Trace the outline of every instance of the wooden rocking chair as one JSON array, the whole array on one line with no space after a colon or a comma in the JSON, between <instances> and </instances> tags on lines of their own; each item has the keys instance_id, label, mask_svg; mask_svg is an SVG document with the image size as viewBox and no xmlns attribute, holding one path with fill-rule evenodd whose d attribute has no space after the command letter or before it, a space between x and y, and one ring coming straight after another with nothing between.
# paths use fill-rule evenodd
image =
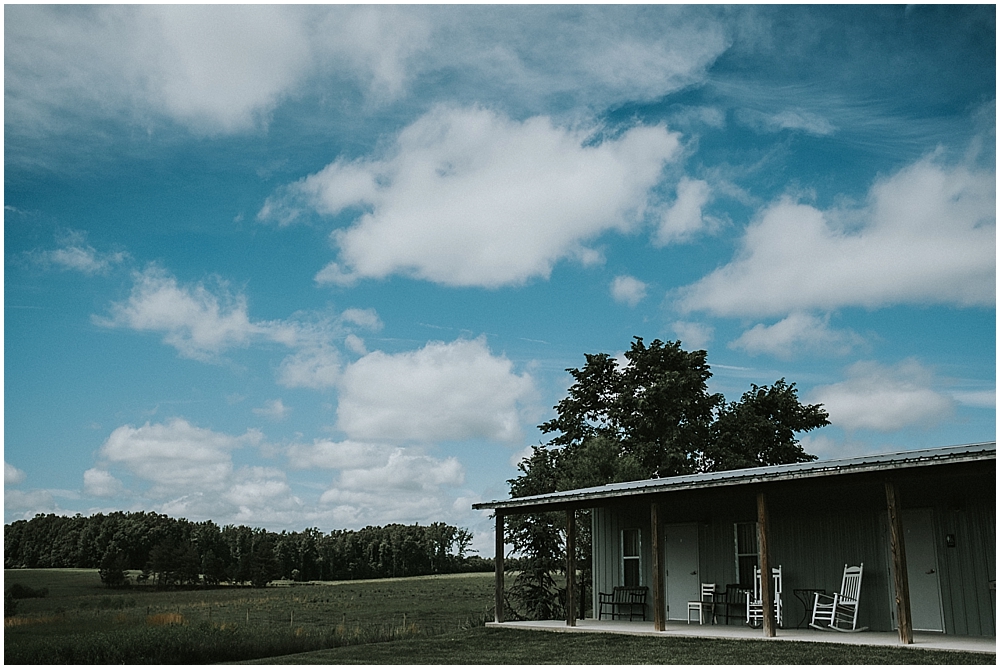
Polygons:
<instances>
[{"instance_id":1,"label":"wooden rocking chair","mask_svg":"<svg viewBox=\"0 0 1000 669\"><path fill-rule=\"evenodd\" d=\"M843 632L856 632L865 631L867 627L858 628L857 623L859 599L863 572L863 563L858 566L849 566L845 564L840 591L831 595L816 592L810 627L817 629L824 630L828 629Z\"/></svg>"},{"instance_id":2,"label":"wooden rocking chair","mask_svg":"<svg viewBox=\"0 0 1000 669\"><path fill-rule=\"evenodd\" d=\"M747 592L746 624L755 627L763 625L763 602L761 582L761 573L759 567L754 567L754 592ZM774 603L776 623L779 627L783 626L782 583L782 566L771 569L774 585Z\"/></svg>"}]
</instances>

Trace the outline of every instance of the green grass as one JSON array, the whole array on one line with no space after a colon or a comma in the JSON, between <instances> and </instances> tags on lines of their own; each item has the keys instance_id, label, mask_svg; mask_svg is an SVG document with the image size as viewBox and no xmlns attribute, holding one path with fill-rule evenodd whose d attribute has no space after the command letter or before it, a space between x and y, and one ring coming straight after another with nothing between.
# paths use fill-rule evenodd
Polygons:
<instances>
[{"instance_id":1,"label":"green grass","mask_svg":"<svg viewBox=\"0 0 1000 669\"><path fill-rule=\"evenodd\" d=\"M49 587L47 598L19 600L17 617L5 620L4 663L23 663L204 663L268 657L324 648L441 634L481 624L492 601L493 581L492 574L471 574L384 580L299 584L282 583L265 589L231 588L160 592L144 587L118 591L103 588L95 570L5 570L5 588L17 582L32 588Z\"/></svg>"},{"instance_id":2,"label":"green grass","mask_svg":"<svg viewBox=\"0 0 1000 669\"><path fill-rule=\"evenodd\" d=\"M116 591L103 588L95 570L5 570L5 588L17 583L36 589L49 588L47 598L19 600L17 617L5 620L4 664L163 664L256 661L268 664L908 664L995 664L995 655L782 641L661 638L603 634L578 634L487 628L482 625L493 598L493 574L474 574L367 581L278 585L260 590L240 588L159 592L144 588Z\"/></svg>"},{"instance_id":3,"label":"green grass","mask_svg":"<svg viewBox=\"0 0 1000 669\"><path fill-rule=\"evenodd\" d=\"M996 664L995 655L885 647L850 646L822 643L646 637L606 634L575 634L540 631L508 630L481 627L456 633L427 638L325 650L269 659L267 664L437 664L460 665L507 664L609 665L622 664L825 664L851 665L878 664Z\"/></svg>"}]
</instances>

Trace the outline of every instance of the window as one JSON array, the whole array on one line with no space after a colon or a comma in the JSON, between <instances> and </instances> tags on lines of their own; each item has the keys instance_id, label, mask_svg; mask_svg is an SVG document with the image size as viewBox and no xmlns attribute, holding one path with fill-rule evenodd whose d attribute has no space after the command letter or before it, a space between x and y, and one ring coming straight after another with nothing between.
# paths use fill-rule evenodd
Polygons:
<instances>
[{"instance_id":1,"label":"window","mask_svg":"<svg viewBox=\"0 0 1000 669\"><path fill-rule=\"evenodd\" d=\"M629 587L635 587L641 585L641 543L640 532L638 528L622 529L622 561L624 586Z\"/></svg>"},{"instance_id":2,"label":"window","mask_svg":"<svg viewBox=\"0 0 1000 669\"><path fill-rule=\"evenodd\" d=\"M737 579L741 587L749 589L754 588L754 570L758 565L758 535L756 522L746 522L734 524Z\"/></svg>"}]
</instances>

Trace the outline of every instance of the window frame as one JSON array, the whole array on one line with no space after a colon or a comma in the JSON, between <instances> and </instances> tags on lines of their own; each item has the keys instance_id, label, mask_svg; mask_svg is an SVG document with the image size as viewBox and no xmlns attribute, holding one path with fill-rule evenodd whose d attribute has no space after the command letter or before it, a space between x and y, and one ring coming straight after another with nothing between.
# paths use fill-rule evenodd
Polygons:
<instances>
[{"instance_id":1,"label":"window frame","mask_svg":"<svg viewBox=\"0 0 1000 669\"><path fill-rule=\"evenodd\" d=\"M637 565L637 583L633 586L638 587L644 586L643 568L642 533L640 527L629 527L620 529L620 556L621 578L622 585L628 587L627 578L626 563L634 561ZM626 533L635 532L635 555L626 555Z\"/></svg>"}]
</instances>

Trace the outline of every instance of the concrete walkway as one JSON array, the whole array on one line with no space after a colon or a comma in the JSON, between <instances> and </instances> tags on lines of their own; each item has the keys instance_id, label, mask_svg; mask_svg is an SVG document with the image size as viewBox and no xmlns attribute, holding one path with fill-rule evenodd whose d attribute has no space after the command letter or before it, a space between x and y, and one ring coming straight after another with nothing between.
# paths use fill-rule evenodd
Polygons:
<instances>
[{"instance_id":1,"label":"concrete walkway","mask_svg":"<svg viewBox=\"0 0 1000 669\"><path fill-rule=\"evenodd\" d=\"M606 633L650 636L764 640L769 641L795 641L886 646L901 646L897 632L864 632L850 633L826 632L813 629L779 629L776 637L766 638L761 630L739 625L709 625L687 624L677 621L669 621L664 632L656 631L651 622L585 619L577 621L576 627L568 627L564 621L522 621L499 623L487 623L488 627L534 630L569 633ZM996 654L995 637L966 637L916 631L911 648L934 650L960 651Z\"/></svg>"}]
</instances>

